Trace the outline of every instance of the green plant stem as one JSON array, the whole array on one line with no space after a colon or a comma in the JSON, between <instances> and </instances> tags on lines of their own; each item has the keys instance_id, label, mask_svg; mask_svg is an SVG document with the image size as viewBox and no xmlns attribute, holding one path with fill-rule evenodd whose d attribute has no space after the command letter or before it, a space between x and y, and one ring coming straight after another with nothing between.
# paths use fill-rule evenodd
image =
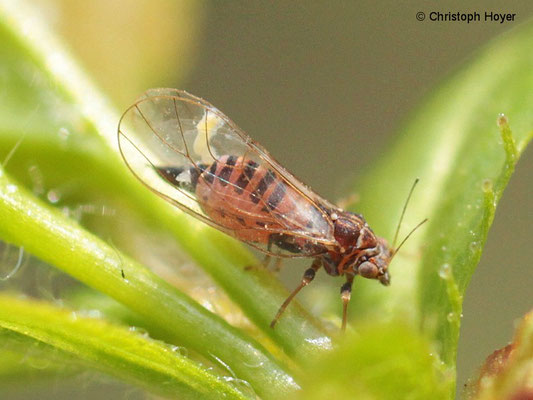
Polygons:
<instances>
[{"instance_id":1,"label":"green plant stem","mask_svg":"<svg viewBox=\"0 0 533 400\"><path fill-rule=\"evenodd\" d=\"M191 348L207 357L216 356L229 366L239 378L249 381L258 394L267 398L275 398L281 394L296 390L298 386L287 372L257 343L229 325L219 317L211 313L145 268L119 253L112 247L80 228L76 223L37 200L2 173L0 177L0 236L3 240L20 246L24 246L25 250L60 269L88 285L116 299L144 317L146 321L167 333L174 342ZM262 365L262 374L256 374L255 365Z\"/></svg>"}]
</instances>

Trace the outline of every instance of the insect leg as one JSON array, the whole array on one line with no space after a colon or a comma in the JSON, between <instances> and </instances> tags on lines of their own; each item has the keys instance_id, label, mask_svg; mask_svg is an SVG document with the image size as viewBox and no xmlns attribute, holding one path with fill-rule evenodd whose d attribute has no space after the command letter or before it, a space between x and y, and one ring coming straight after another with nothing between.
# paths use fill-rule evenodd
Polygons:
<instances>
[{"instance_id":1,"label":"insect leg","mask_svg":"<svg viewBox=\"0 0 533 400\"><path fill-rule=\"evenodd\" d=\"M344 332L346 328L347 316L347 309L349 301L350 301L353 281L354 278L353 275L347 275L347 282L342 286L340 291L341 293L341 297L343 304L343 312L342 327L342 331Z\"/></svg>"},{"instance_id":2,"label":"insect leg","mask_svg":"<svg viewBox=\"0 0 533 400\"><path fill-rule=\"evenodd\" d=\"M272 321L269 327L273 328L289 304L299 291L304 287L308 285L314 278L317 270L322 266L322 262L320 258L316 258L313 262L312 266L304 272L300 285L296 288L293 291L287 298L280 307L276 315Z\"/></svg>"},{"instance_id":3,"label":"insect leg","mask_svg":"<svg viewBox=\"0 0 533 400\"><path fill-rule=\"evenodd\" d=\"M272 246L274 242L273 235L269 235L268 239L267 250L269 252L271 252ZM268 266L272 257L271 256L270 254L267 254L264 259L262 265L266 268L268 268Z\"/></svg>"},{"instance_id":4,"label":"insect leg","mask_svg":"<svg viewBox=\"0 0 533 400\"><path fill-rule=\"evenodd\" d=\"M281 257L277 257L272 270L276 273L280 271L281 267L282 259ZM268 241L267 249L270 253L271 252L272 246L275 240L275 235L270 235ZM272 258L272 256L268 254L265 257L263 264L267 268Z\"/></svg>"}]
</instances>

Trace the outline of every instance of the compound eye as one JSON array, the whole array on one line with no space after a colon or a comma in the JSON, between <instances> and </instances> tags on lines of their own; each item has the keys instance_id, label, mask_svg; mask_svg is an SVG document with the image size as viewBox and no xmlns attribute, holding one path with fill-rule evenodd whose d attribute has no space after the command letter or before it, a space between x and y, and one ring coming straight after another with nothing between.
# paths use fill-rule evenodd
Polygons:
<instances>
[{"instance_id":1,"label":"compound eye","mask_svg":"<svg viewBox=\"0 0 533 400\"><path fill-rule=\"evenodd\" d=\"M362 277L370 279L375 279L378 275L379 271L376 265L368 261L366 261L361 264L358 269L358 272Z\"/></svg>"}]
</instances>

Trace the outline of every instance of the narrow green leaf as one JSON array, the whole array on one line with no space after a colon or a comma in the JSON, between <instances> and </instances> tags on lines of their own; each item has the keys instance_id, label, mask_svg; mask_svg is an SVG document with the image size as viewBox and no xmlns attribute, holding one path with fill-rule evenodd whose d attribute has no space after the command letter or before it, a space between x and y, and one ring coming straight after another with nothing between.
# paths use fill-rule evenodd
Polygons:
<instances>
[{"instance_id":1,"label":"narrow green leaf","mask_svg":"<svg viewBox=\"0 0 533 400\"><path fill-rule=\"evenodd\" d=\"M152 392L177 398L204 399L218 399L222 397L233 399L243 399L248 398L228 384L177 352L173 352L169 346L123 328L114 326L104 321L85 317L72 311L59 309L45 303L18 299L12 296L0 295L0 327L22 334L76 356L94 368L143 386Z\"/></svg>"},{"instance_id":2,"label":"narrow green leaf","mask_svg":"<svg viewBox=\"0 0 533 400\"><path fill-rule=\"evenodd\" d=\"M387 238L392 238L406 194L417 176L421 179L409 206L400 238L425 217L430 221L413 235L391 264L392 284L390 288L377 287L373 282L356 282L354 290L356 307L352 309L354 317L364 319L372 316L386 320L399 318L421 328L433 340L443 361L454 371L463 295L471 276L479 260L497 204L519 157L532 135L533 125L533 52L533 24L529 23L504 35L479 52L476 58L445 82L433 95L426 99L411 120L399 133L398 141L383 157L377 167L368 171L358 186L362 201L357 206L377 232Z\"/></svg>"},{"instance_id":3,"label":"narrow green leaf","mask_svg":"<svg viewBox=\"0 0 533 400\"><path fill-rule=\"evenodd\" d=\"M68 55L59 42L44 26L24 2L14 3L2 0L0 4L0 35L3 45L0 49L0 57L10 99L4 108L5 99L0 99L0 142L7 154L23 134L25 138L16 153L20 159L9 161L16 177L27 182L27 162L39 154L37 164L50 185L64 187L67 176L73 178L79 191L74 196L92 199L97 194L113 196L122 205L129 205L156 224L172 233L180 244L216 281L243 310L250 319L289 354L303 361L331 348L331 341L326 335L322 326L297 304L292 305L274 330L269 325L279 306L287 296L287 291L272 274L260 270L248 271L243 267L259 264L249 251L233 240L200 224L157 198L133 178L117 154L110 150L116 148L116 135L118 116Z\"/></svg>"},{"instance_id":4,"label":"narrow green leaf","mask_svg":"<svg viewBox=\"0 0 533 400\"><path fill-rule=\"evenodd\" d=\"M262 397L271 398L296 390L298 386L291 377L262 346L232 327L219 317L213 314L139 264L120 254L112 247L80 228L77 223L67 218L57 211L35 199L23 188L14 183L0 170L0 238L25 248L28 252L53 265L88 285L114 298L138 313L150 324L165 332L172 341L193 349L207 357L217 357L229 366L239 378L247 380ZM257 374L257 365L261 366L261 374Z\"/></svg>"}]
</instances>

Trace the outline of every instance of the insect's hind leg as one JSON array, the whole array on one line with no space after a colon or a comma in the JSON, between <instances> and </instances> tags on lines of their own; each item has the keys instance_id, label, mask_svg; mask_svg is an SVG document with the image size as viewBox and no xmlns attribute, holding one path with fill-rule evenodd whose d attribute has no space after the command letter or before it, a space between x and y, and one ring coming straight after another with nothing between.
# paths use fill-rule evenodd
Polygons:
<instances>
[{"instance_id":1,"label":"insect's hind leg","mask_svg":"<svg viewBox=\"0 0 533 400\"><path fill-rule=\"evenodd\" d=\"M312 266L304 272L300 285L293 290L293 291L287 298L280 307L276 315L272 321L269 327L273 328L287 307L293 299L299 292L303 288L309 284L314 278L316 274L316 271L318 271L322 265L322 262L320 258L316 258L313 262Z\"/></svg>"},{"instance_id":2,"label":"insect's hind leg","mask_svg":"<svg viewBox=\"0 0 533 400\"><path fill-rule=\"evenodd\" d=\"M347 275L347 280L345 284L343 284L340 291L343 304L342 330L344 332L346 328L347 318L347 308L351 298L351 294L353 281L354 278L353 275Z\"/></svg>"}]
</instances>

